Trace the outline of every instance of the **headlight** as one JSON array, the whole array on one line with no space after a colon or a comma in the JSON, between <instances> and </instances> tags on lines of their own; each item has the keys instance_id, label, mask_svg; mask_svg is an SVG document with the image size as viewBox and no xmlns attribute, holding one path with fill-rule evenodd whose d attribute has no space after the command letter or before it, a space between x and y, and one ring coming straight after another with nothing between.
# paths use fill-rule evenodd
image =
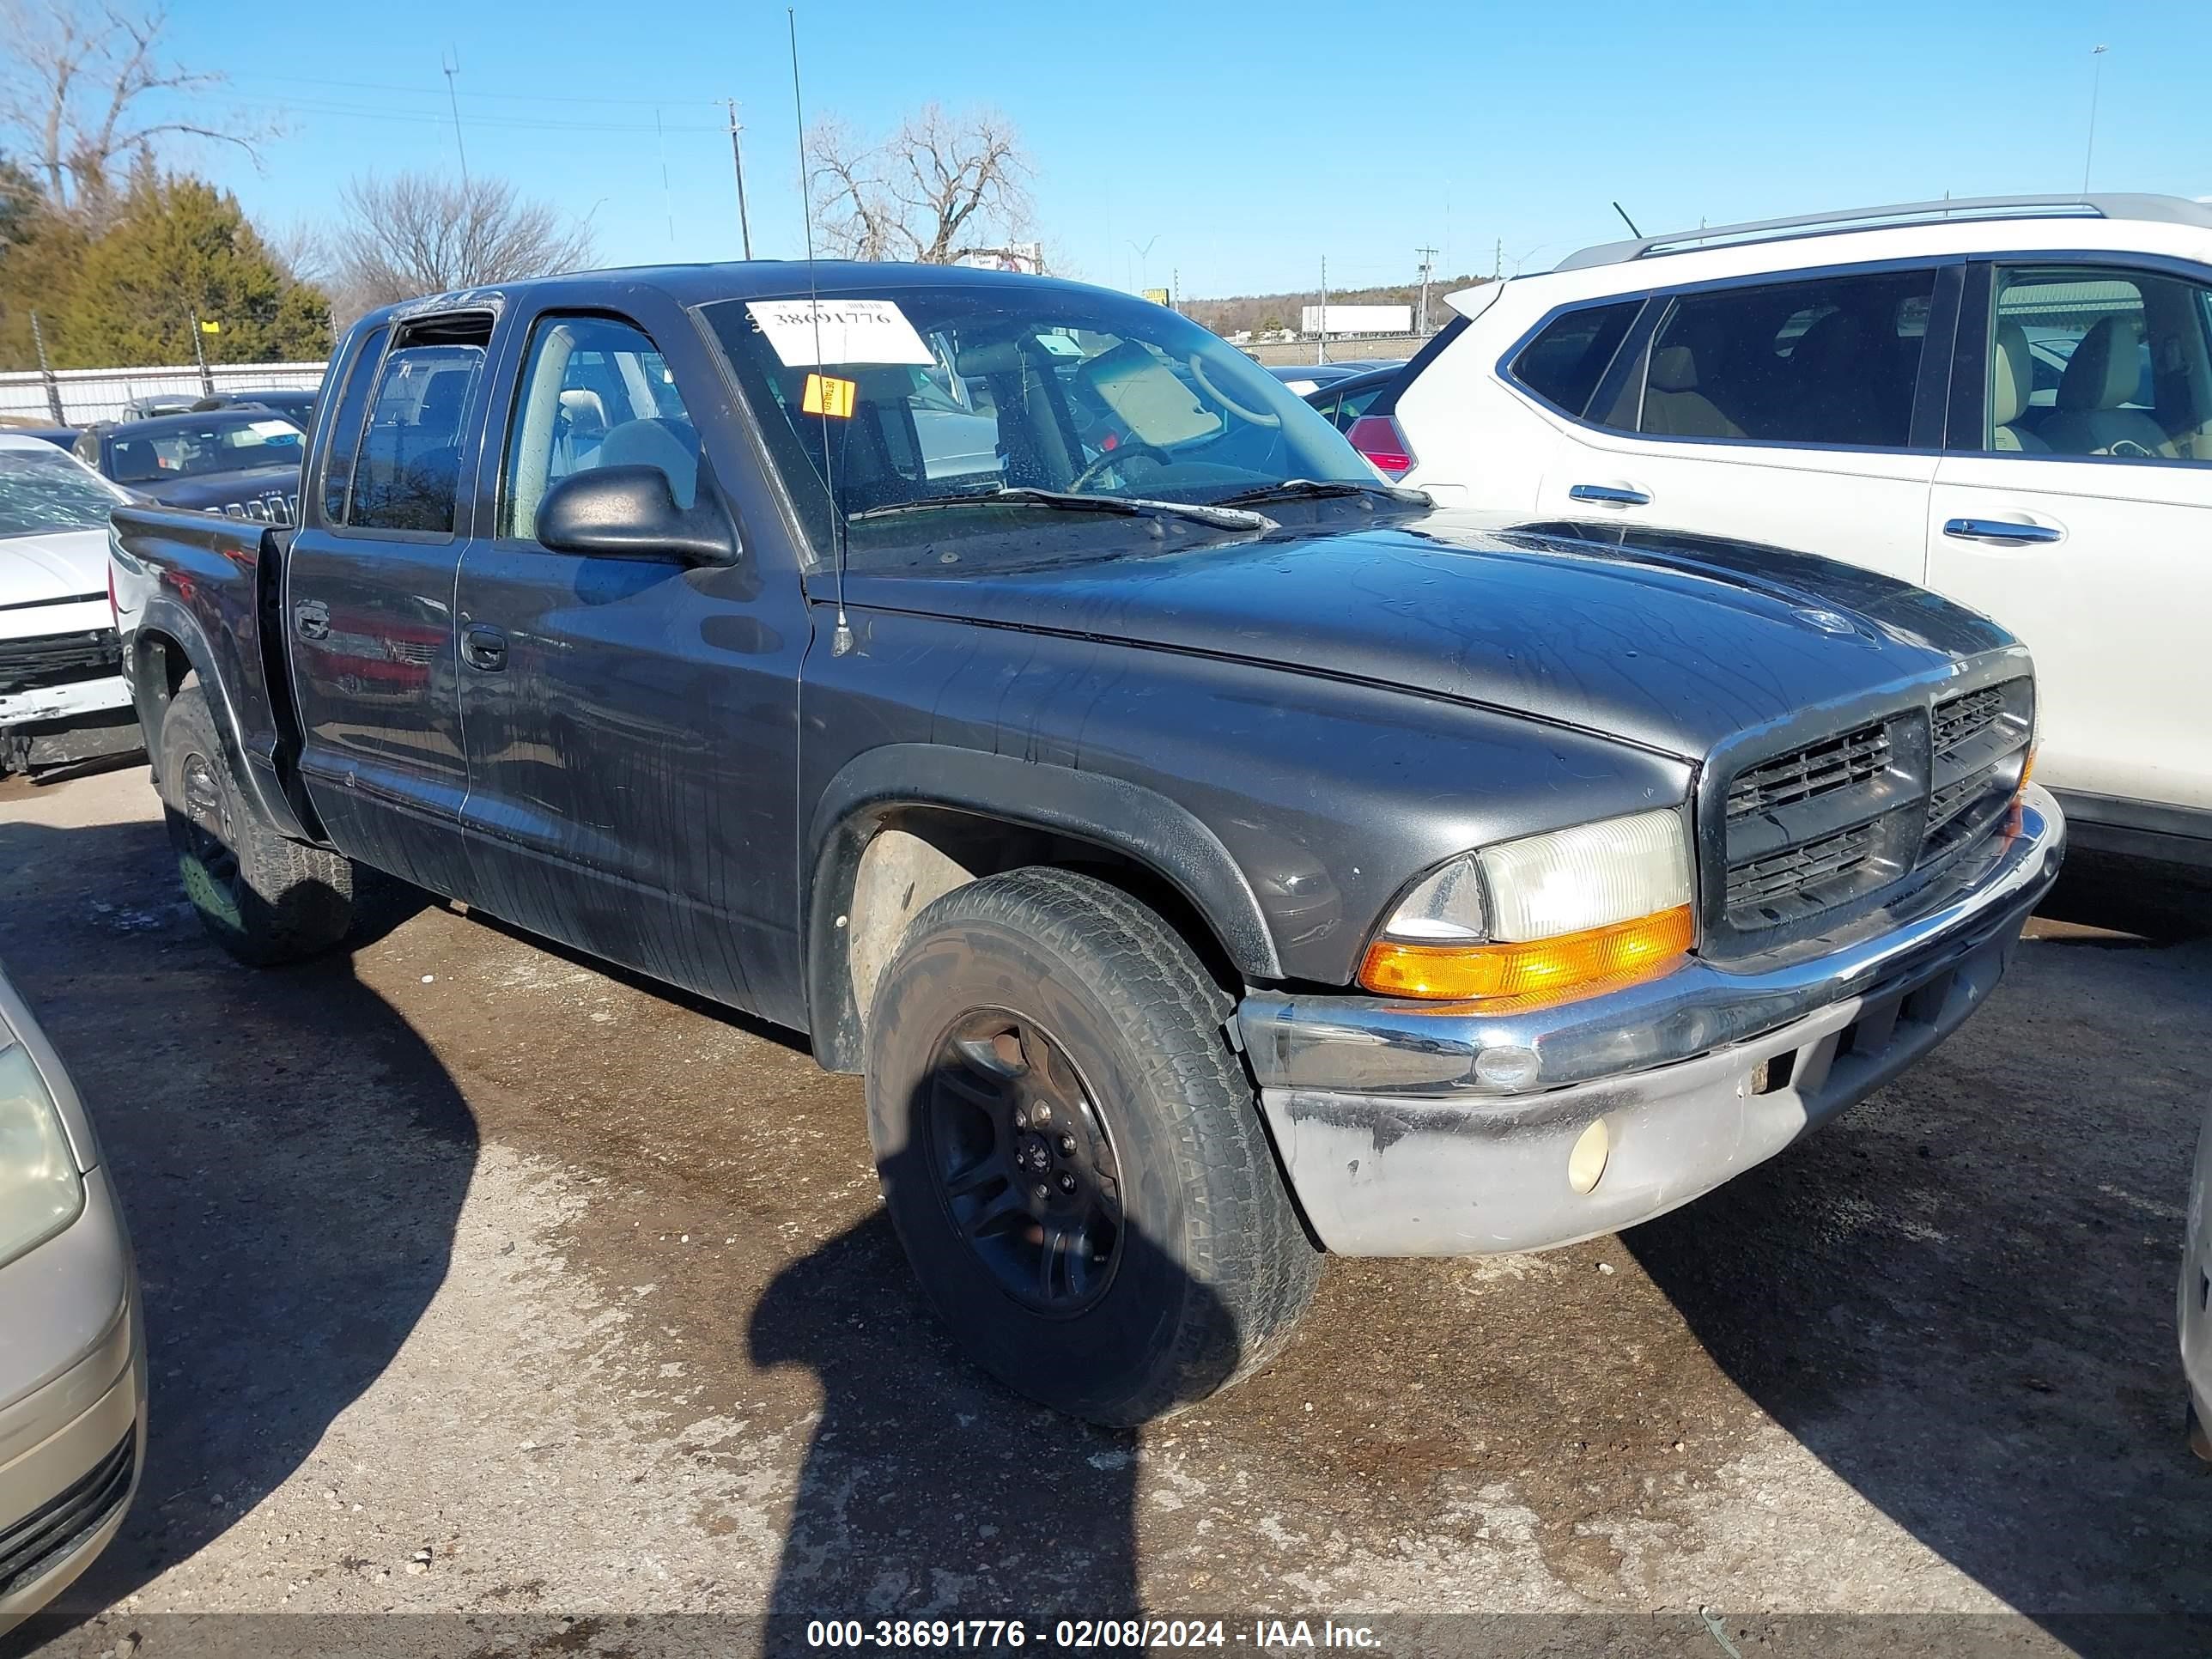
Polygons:
<instances>
[{"instance_id":1,"label":"headlight","mask_svg":"<svg viewBox=\"0 0 2212 1659\"><path fill-rule=\"evenodd\" d=\"M10 1261L73 1222L84 1207L83 1188L69 1140L54 1103L35 1065L21 1046L12 1043L0 1050L0 1266Z\"/></svg>"},{"instance_id":2,"label":"headlight","mask_svg":"<svg viewBox=\"0 0 2212 1659\"><path fill-rule=\"evenodd\" d=\"M1678 964L1694 940L1693 888L1685 817L1680 810L1668 808L1503 842L1452 860L1411 888L1367 951L1358 980L1364 988L1383 994L1429 999L1493 1000L1516 1006L1540 1006L1653 976Z\"/></svg>"}]
</instances>

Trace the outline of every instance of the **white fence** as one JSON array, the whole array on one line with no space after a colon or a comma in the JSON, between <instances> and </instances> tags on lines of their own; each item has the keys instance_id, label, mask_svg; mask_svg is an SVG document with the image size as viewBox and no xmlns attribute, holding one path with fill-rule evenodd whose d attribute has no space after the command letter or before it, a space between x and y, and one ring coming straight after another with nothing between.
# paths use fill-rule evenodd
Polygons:
<instances>
[{"instance_id":1,"label":"white fence","mask_svg":"<svg viewBox=\"0 0 2212 1659\"><path fill-rule=\"evenodd\" d=\"M327 366L320 362L275 364L211 364L204 374L195 365L92 370L58 370L49 375L35 371L0 373L0 430L9 422L42 425L54 422L54 400L58 399L63 423L81 426L98 420L119 418L130 399L167 392L198 398L211 387L216 392L316 388Z\"/></svg>"}]
</instances>

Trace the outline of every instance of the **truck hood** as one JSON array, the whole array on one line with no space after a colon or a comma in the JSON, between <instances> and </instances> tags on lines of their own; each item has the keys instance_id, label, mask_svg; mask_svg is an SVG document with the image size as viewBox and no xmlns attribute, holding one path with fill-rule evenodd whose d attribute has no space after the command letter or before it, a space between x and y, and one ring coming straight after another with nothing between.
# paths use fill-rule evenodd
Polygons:
<instances>
[{"instance_id":1,"label":"truck hood","mask_svg":"<svg viewBox=\"0 0 2212 1659\"><path fill-rule=\"evenodd\" d=\"M963 576L872 573L848 577L848 603L1260 662L1291 672L1354 679L1560 723L1696 761L1724 739L1829 704L1856 705L1880 690L1948 678L1964 658L2016 645L1988 619L1907 584L1811 556L1698 536L1620 538L1611 528L1556 525L1497 532L1474 515L1441 512L1391 526L1350 531L1283 529L1247 542Z\"/></svg>"},{"instance_id":2,"label":"truck hood","mask_svg":"<svg viewBox=\"0 0 2212 1659\"><path fill-rule=\"evenodd\" d=\"M0 538L0 611L20 606L44 605L70 599L105 598L107 591L107 532L87 527L25 536Z\"/></svg>"}]
</instances>

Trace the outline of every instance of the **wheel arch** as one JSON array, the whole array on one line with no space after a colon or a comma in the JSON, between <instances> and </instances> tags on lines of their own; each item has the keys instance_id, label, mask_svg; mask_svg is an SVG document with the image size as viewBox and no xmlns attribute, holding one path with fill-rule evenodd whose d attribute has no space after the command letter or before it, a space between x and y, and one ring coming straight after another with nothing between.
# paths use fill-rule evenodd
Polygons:
<instances>
[{"instance_id":1,"label":"wheel arch","mask_svg":"<svg viewBox=\"0 0 2212 1659\"><path fill-rule=\"evenodd\" d=\"M1284 975L1275 944L1255 895L1226 847L1198 817L1164 795L1121 779L986 752L908 743L878 747L854 758L832 780L814 812L802 901L807 1007L815 1055L828 1070L854 1072L863 1066L866 1014L861 992L890 961L913 915L943 892L1004 870L1038 863L1088 869L1154 907L1224 980L1277 980Z\"/></svg>"},{"instance_id":2,"label":"wheel arch","mask_svg":"<svg viewBox=\"0 0 2212 1659\"><path fill-rule=\"evenodd\" d=\"M157 789L162 782L160 775L161 732L170 703L189 678L195 679L205 700L242 798L276 832L302 842L315 839L302 824L274 774L251 764L248 744L220 655L191 612L180 605L158 599L149 605L131 633L126 647L126 666L134 703Z\"/></svg>"}]
</instances>

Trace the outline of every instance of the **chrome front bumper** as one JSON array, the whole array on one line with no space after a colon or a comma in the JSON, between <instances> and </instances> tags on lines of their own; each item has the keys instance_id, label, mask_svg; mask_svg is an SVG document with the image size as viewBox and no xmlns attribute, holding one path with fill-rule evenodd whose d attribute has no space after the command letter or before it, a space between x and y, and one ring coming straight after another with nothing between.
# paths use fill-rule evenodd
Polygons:
<instances>
[{"instance_id":1,"label":"chrome front bumper","mask_svg":"<svg viewBox=\"0 0 2212 1659\"><path fill-rule=\"evenodd\" d=\"M1258 994L1245 998L1237 1020L1278 1149L1308 1220L1330 1250L1370 1255L1480 1254L1547 1248L1619 1229L1674 1208L1765 1158L1893 1076L1955 1028L1996 983L2022 924L2055 879L2063 850L2064 820L2047 793L2030 785L2014 830L1866 937L1827 951L1728 968L1695 960L1668 975L1605 996L1532 1012L1487 1016L1470 1005ZM1569 1178L1570 1153L1600 1118L1607 1153L1595 1183L1579 1192Z\"/></svg>"}]
</instances>

